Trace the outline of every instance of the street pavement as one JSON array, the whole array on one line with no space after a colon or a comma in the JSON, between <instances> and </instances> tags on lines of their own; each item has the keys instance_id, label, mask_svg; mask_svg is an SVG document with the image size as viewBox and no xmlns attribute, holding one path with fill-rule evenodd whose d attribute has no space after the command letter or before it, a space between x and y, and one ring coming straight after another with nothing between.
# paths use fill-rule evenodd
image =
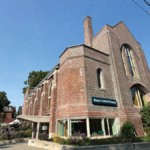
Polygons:
<instances>
[{"instance_id":1,"label":"street pavement","mask_svg":"<svg viewBox=\"0 0 150 150\"><path fill-rule=\"evenodd\" d=\"M18 143L14 144L2 145L0 145L0 149L7 150L45 150L45 149L34 147L28 146L28 143Z\"/></svg>"}]
</instances>

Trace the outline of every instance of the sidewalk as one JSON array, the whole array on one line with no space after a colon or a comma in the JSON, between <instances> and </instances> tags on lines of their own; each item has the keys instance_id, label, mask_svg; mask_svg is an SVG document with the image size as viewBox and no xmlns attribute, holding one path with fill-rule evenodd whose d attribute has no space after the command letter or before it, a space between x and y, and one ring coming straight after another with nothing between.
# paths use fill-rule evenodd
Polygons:
<instances>
[{"instance_id":1,"label":"sidewalk","mask_svg":"<svg viewBox=\"0 0 150 150\"><path fill-rule=\"evenodd\" d=\"M1 145L14 144L19 143L28 142L29 138L19 138L21 139L16 139L8 140L0 141L0 148L1 146Z\"/></svg>"},{"instance_id":2,"label":"sidewalk","mask_svg":"<svg viewBox=\"0 0 150 150\"><path fill-rule=\"evenodd\" d=\"M35 147L31 147L27 145L29 144L26 142L24 143L20 143L10 144L6 144L0 145L0 150L2 149L5 150L46 150L44 149Z\"/></svg>"}]
</instances>

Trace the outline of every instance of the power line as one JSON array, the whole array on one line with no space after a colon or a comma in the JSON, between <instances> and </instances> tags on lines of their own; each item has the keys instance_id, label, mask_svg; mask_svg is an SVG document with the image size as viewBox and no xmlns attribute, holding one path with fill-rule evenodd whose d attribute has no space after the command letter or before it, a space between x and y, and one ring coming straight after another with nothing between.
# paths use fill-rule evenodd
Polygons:
<instances>
[{"instance_id":1,"label":"power line","mask_svg":"<svg viewBox=\"0 0 150 150\"><path fill-rule=\"evenodd\" d=\"M139 7L149 15L150 15L150 13L147 11L141 6L139 4L133 0L132 1Z\"/></svg>"},{"instance_id":2,"label":"power line","mask_svg":"<svg viewBox=\"0 0 150 150\"><path fill-rule=\"evenodd\" d=\"M145 0L144 1L145 3L150 6L150 4Z\"/></svg>"}]
</instances>

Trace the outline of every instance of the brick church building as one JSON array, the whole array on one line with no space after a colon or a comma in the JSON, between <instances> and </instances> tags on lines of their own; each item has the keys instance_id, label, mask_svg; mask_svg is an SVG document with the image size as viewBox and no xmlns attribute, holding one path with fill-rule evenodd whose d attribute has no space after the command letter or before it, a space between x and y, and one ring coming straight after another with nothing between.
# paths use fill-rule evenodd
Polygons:
<instances>
[{"instance_id":1,"label":"brick church building","mask_svg":"<svg viewBox=\"0 0 150 150\"><path fill-rule=\"evenodd\" d=\"M94 36L90 17L86 17L84 21L84 36L85 44L67 47L60 56L60 63L56 65L38 85L33 89L28 88L25 94L23 109L23 115L17 117L33 122L33 131L32 138L38 138L40 133L44 131L48 132L50 138L54 133L63 136L70 137L77 133L85 133L89 137L97 136L102 137L111 137L119 135L120 127L125 121L129 121L133 122L136 132L138 136L143 136L144 132L141 117L139 113L140 109L145 105L150 102L150 71L143 51L140 44L135 39L124 23L122 21L112 27L113 26L106 25Z\"/></svg>"}]
</instances>

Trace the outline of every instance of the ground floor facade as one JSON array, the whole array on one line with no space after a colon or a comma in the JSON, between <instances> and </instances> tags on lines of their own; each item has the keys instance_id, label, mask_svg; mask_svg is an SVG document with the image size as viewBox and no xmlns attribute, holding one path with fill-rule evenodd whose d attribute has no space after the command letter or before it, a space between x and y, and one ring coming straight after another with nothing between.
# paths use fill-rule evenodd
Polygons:
<instances>
[{"instance_id":1,"label":"ground floor facade","mask_svg":"<svg viewBox=\"0 0 150 150\"><path fill-rule=\"evenodd\" d=\"M118 136L119 132L118 130L119 128L118 118L86 118L82 117L84 118L72 118L60 120L57 120L57 134L60 136L70 137L73 136L80 136L95 137L109 137Z\"/></svg>"},{"instance_id":2,"label":"ground floor facade","mask_svg":"<svg viewBox=\"0 0 150 150\"><path fill-rule=\"evenodd\" d=\"M40 136L43 135L49 137L47 138L51 138L55 135L58 135L62 137L67 137L80 136L92 138L92 137L103 138L108 138L112 137L119 136L119 129L120 127L119 122L119 118L105 118L87 117L82 117L58 119L56 125L56 133L50 133L50 129L48 128L52 125L48 121L49 118L46 116L42 116L46 119L40 119L41 117L36 117L30 116L26 117L18 116L18 119L26 120L28 122L29 120L32 124L32 139L40 139Z\"/></svg>"}]
</instances>

